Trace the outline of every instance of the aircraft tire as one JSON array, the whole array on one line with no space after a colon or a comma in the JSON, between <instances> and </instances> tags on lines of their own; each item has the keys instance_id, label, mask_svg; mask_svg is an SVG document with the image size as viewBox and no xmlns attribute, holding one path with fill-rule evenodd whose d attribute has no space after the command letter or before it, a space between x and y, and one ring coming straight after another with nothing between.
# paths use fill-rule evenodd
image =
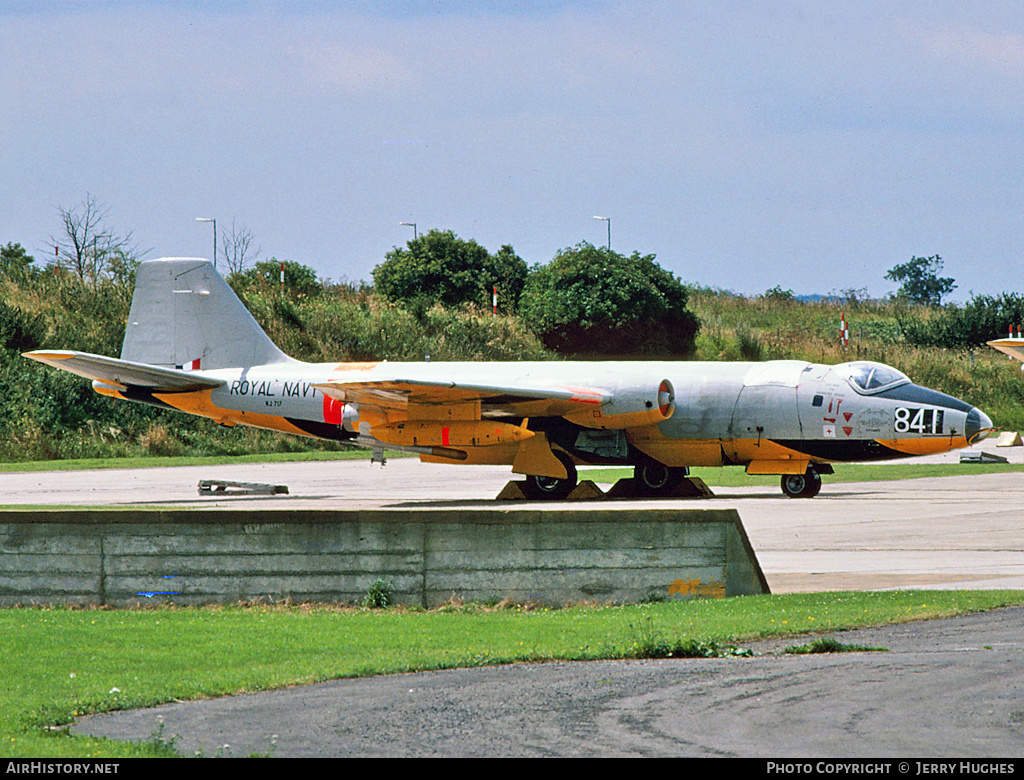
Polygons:
<instances>
[{"instance_id":1,"label":"aircraft tire","mask_svg":"<svg viewBox=\"0 0 1024 780\"><path fill-rule=\"evenodd\" d=\"M809 467L804 475L794 474L783 475L781 479L781 487L784 494L792 498L809 498L817 495L822 485L821 477L813 467Z\"/></svg>"},{"instance_id":2,"label":"aircraft tire","mask_svg":"<svg viewBox=\"0 0 1024 780\"><path fill-rule=\"evenodd\" d=\"M560 500L566 498L576 486L578 478L576 468L570 457L560 452L554 452L555 456L560 460L565 467L568 475L567 480L541 476L528 476L525 482L524 491L528 498L536 500Z\"/></svg>"},{"instance_id":3,"label":"aircraft tire","mask_svg":"<svg viewBox=\"0 0 1024 780\"><path fill-rule=\"evenodd\" d=\"M686 477L689 472L688 468L673 468L658 462L650 462L634 466L634 478L644 490L653 495L668 493L679 484L680 480Z\"/></svg>"}]
</instances>

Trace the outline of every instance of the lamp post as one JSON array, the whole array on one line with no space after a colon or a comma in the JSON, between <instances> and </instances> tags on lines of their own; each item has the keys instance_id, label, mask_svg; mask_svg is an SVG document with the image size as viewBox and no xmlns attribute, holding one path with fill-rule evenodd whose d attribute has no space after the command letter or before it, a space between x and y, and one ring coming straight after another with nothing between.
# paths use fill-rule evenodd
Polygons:
<instances>
[{"instance_id":1,"label":"lamp post","mask_svg":"<svg viewBox=\"0 0 1024 780\"><path fill-rule=\"evenodd\" d=\"M418 236L417 229L417 224L413 222L401 222L399 225L412 227L414 231L414 240L416 240Z\"/></svg>"},{"instance_id":2,"label":"lamp post","mask_svg":"<svg viewBox=\"0 0 1024 780\"><path fill-rule=\"evenodd\" d=\"M611 248L611 222L610 217L593 216L595 220L604 221L607 223L607 247L610 252Z\"/></svg>"},{"instance_id":3,"label":"lamp post","mask_svg":"<svg viewBox=\"0 0 1024 780\"><path fill-rule=\"evenodd\" d=\"M197 222L213 223L213 260L214 266L216 269L217 261L217 243L216 218L196 218Z\"/></svg>"}]
</instances>

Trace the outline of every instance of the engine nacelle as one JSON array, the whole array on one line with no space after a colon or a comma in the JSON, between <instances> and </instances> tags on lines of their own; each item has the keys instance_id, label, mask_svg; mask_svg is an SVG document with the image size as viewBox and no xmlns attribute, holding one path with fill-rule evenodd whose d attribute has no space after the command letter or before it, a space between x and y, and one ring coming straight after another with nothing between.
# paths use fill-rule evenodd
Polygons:
<instances>
[{"instance_id":1,"label":"engine nacelle","mask_svg":"<svg viewBox=\"0 0 1024 780\"><path fill-rule=\"evenodd\" d=\"M634 387L618 388L612 392L604 403L595 406L592 410L588 410L566 414L564 418L576 424L589 428L615 430L659 423L670 418L675 410L675 397L673 385L668 379L663 379L657 387L645 390Z\"/></svg>"}]
</instances>

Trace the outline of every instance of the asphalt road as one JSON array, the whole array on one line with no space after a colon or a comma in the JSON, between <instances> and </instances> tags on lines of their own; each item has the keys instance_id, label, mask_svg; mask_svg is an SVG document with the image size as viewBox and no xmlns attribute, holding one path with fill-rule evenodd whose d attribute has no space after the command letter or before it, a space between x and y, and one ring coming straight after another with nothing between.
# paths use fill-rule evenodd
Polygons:
<instances>
[{"instance_id":1,"label":"asphalt road","mask_svg":"<svg viewBox=\"0 0 1024 780\"><path fill-rule=\"evenodd\" d=\"M836 637L845 643L884 647L887 651L802 656L784 655L780 643L749 646L759 654L751 658L527 664L337 681L266 693L173 704L151 709L82 718L74 733L140 741L159 733L185 755L308 757L875 757L1024 757L1024 608L1011 608L975 615L842 633Z\"/></svg>"}]
</instances>

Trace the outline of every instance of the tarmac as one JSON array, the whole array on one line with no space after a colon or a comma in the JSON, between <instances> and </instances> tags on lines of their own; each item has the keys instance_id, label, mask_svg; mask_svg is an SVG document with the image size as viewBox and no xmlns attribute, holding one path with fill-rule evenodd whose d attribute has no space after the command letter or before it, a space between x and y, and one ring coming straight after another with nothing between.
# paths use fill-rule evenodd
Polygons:
<instances>
[{"instance_id":1,"label":"tarmac","mask_svg":"<svg viewBox=\"0 0 1024 780\"><path fill-rule=\"evenodd\" d=\"M773 594L829 590L944 589L1024 589L1024 473L975 474L964 464L962 476L856 483L824 482L820 495L812 499L785 498L778 486L712 487L716 496L702 499L606 500L571 502L581 512L596 508L686 507L736 508ZM396 507L448 512L470 507L566 507L565 503L496 502L495 497L513 476L507 466L457 466L420 463L417 458L392 458L383 467L363 460L0 474L0 506L82 506L165 507L243 511L258 508L362 509ZM200 480L217 480L287 486L287 495L199 495ZM1024 464L1024 447L997 448L983 445L964 452L989 452ZM910 461L959 463L958 452Z\"/></svg>"},{"instance_id":2,"label":"tarmac","mask_svg":"<svg viewBox=\"0 0 1024 780\"><path fill-rule=\"evenodd\" d=\"M1024 748L1024 609L1013 608L964 617L850 632L843 642L886 647L888 651L818 656L783 656L776 647L760 645L755 658L519 665L356 680L84 718L73 731L141 741L163 730L183 753L208 755L343 756L890 756L1023 757ZM976 474L966 465L958 476L857 483L826 482L814 499L789 499L773 487L714 488L711 499L657 499L657 506L737 508L772 593L848 590L937 589L1024 589L1024 473ZM511 476L507 467L452 467L396 457L383 467L362 461L157 468L0 475L5 506L159 506L244 509L259 507L418 507L431 512L490 505ZM198 481L214 479L289 486L287 495L198 495ZM1021 464L1024 449L975 447ZM623 510L650 505L649 501L615 500ZM606 501L575 502L581 513ZM923 460L959 461L959 453L952 453Z\"/></svg>"}]
</instances>

